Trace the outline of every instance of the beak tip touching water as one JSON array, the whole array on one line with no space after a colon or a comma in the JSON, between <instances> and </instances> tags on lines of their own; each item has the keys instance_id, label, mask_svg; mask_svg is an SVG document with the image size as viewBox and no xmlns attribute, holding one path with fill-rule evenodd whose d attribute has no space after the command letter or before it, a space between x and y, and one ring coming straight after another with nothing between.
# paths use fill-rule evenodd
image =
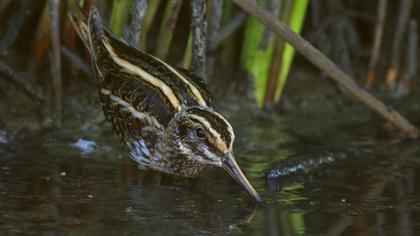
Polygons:
<instances>
[{"instance_id":1,"label":"beak tip touching water","mask_svg":"<svg viewBox=\"0 0 420 236\"><path fill-rule=\"evenodd\" d=\"M223 159L222 158L223 167L236 181L244 187L249 195L257 202L262 202L262 200L258 193L257 193L253 187L249 182L245 176L236 162L236 161L231 153L227 153Z\"/></svg>"}]
</instances>

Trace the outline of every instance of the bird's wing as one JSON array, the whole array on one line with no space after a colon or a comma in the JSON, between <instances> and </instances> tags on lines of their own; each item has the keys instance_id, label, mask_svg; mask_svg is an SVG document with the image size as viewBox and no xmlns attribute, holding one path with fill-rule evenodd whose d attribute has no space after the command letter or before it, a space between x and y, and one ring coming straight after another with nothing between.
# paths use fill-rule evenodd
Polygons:
<instances>
[{"instance_id":1,"label":"bird's wing","mask_svg":"<svg viewBox=\"0 0 420 236\"><path fill-rule=\"evenodd\" d=\"M93 7L88 17L81 11L71 14L70 17L78 33L88 48L93 60L93 65L98 82L100 96L106 116L110 120L122 139L132 151L131 155L137 162L146 162L147 157L154 143L175 114L185 107L194 106L206 107L211 105L211 99L203 81L183 70L177 69L157 58L142 52L129 45L114 35L104 27L98 11Z\"/></svg>"},{"instance_id":2,"label":"bird's wing","mask_svg":"<svg viewBox=\"0 0 420 236\"><path fill-rule=\"evenodd\" d=\"M108 46L109 42L117 41L118 39L105 29L102 25L99 15L96 10L92 10L88 18L81 9L75 9L70 16L71 20L79 35L91 54L93 67L97 78L99 95L106 118L110 121L123 143L125 143L132 158L136 161L147 166L149 162L150 155L157 142L159 137L164 131L166 125L172 117L172 114L168 104L161 102L159 95L154 88L142 80L138 79L139 75L131 73L126 67L130 62L125 62L121 63L113 53L113 46Z\"/></svg>"},{"instance_id":3,"label":"bird's wing","mask_svg":"<svg viewBox=\"0 0 420 236\"><path fill-rule=\"evenodd\" d=\"M148 166L150 163L151 154L156 147L155 145L158 141L159 136L161 136L164 131L164 127L158 120L156 115L149 112L148 106L153 106L153 99L148 96L147 92L140 88L131 91L130 79L120 77L120 79L126 82L121 82L119 89L115 92L105 88L99 88L99 95L104 111L106 117L112 124L114 129L117 133L122 141L126 146L131 157L136 161L144 165Z\"/></svg>"},{"instance_id":4,"label":"bird's wing","mask_svg":"<svg viewBox=\"0 0 420 236\"><path fill-rule=\"evenodd\" d=\"M199 91L202 95L208 106L211 107L213 106L213 100L212 95L208 89L206 83L202 78L195 74L190 71L180 67L175 67L177 71L194 85Z\"/></svg>"},{"instance_id":5,"label":"bird's wing","mask_svg":"<svg viewBox=\"0 0 420 236\"><path fill-rule=\"evenodd\" d=\"M89 17L84 19L74 14L71 17L81 38L90 49L98 75L104 84L112 84L117 82L119 75L124 74L139 85L155 93L155 97L165 105L169 111L173 114L189 106L199 106L208 107L211 100L208 92L203 81L196 76L193 76L186 72L173 67L161 60L153 56L143 52L129 45L122 40L106 30L104 26L97 10L94 7L90 12Z\"/></svg>"}]
</instances>

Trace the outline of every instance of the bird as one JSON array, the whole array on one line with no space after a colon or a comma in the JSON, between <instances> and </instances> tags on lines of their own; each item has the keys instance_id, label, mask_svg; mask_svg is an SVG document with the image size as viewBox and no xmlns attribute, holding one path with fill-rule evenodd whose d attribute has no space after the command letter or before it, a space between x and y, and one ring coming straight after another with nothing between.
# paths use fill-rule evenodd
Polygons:
<instances>
[{"instance_id":1,"label":"bird","mask_svg":"<svg viewBox=\"0 0 420 236\"><path fill-rule=\"evenodd\" d=\"M104 24L97 8L92 7L88 13L79 7L70 11L69 17L77 33L89 52L92 66L102 108L106 119L111 122L113 128L126 148L129 155L139 166L172 175L184 177L197 177L219 167L224 169L243 187L253 200L261 202L261 198L242 172L233 155L233 145L235 137L232 126L220 113L215 110L212 97L204 80L185 69L173 66L154 56L131 46L120 37L112 33Z\"/></svg>"}]
</instances>

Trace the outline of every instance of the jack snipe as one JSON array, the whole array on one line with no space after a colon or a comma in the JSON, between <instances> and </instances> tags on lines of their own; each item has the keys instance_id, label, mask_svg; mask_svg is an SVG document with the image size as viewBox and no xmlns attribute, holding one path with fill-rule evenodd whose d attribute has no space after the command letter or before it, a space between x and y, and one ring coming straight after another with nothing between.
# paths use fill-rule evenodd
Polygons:
<instances>
[{"instance_id":1,"label":"jack snipe","mask_svg":"<svg viewBox=\"0 0 420 236\"><path fill-rule=\"evenodd\" d=\"M257 201L261 201L260 197L248 181L237 164L232 154L232 147L234 140L233 129L226 119L212 108L212 100L203 80L186 70L173 67L157 58L133 48L105 28L96 8L92 8L87 17L80 8L69 15L80 37L88 49L92 58L92 64L97 81L100 98L106 118L112 122L113 127L126 147L132 159L141 165L155 170L178 176L193 177L202 174L215 166L222 167L247 190L251 197Z\"/></svg>"}]
</instances>

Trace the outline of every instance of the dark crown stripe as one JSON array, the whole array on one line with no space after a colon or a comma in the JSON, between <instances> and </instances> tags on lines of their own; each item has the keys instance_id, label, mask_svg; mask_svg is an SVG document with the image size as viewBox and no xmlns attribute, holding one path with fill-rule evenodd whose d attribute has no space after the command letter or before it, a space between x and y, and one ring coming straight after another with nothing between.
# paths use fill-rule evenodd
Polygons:
<instances>
[{"instance_id":1,"label":"dark crown stripe","mask_svg":"<svg viewBox=\"0 0 420 236\"><path fill-rule=\"evenodd\" d=\"M193 114L205 120L205 121L211 126L206 128L216 131L219 134L222 139L226 144L226 146L230 149L232 145L234 137L233 131L231 126L230 125L222 116L215 112L210 111L205 109L197 108L192 108L188 110L188 113ZM201 122L199 123L203 123L205 122Z\"/></svg>"}]
</instances>

